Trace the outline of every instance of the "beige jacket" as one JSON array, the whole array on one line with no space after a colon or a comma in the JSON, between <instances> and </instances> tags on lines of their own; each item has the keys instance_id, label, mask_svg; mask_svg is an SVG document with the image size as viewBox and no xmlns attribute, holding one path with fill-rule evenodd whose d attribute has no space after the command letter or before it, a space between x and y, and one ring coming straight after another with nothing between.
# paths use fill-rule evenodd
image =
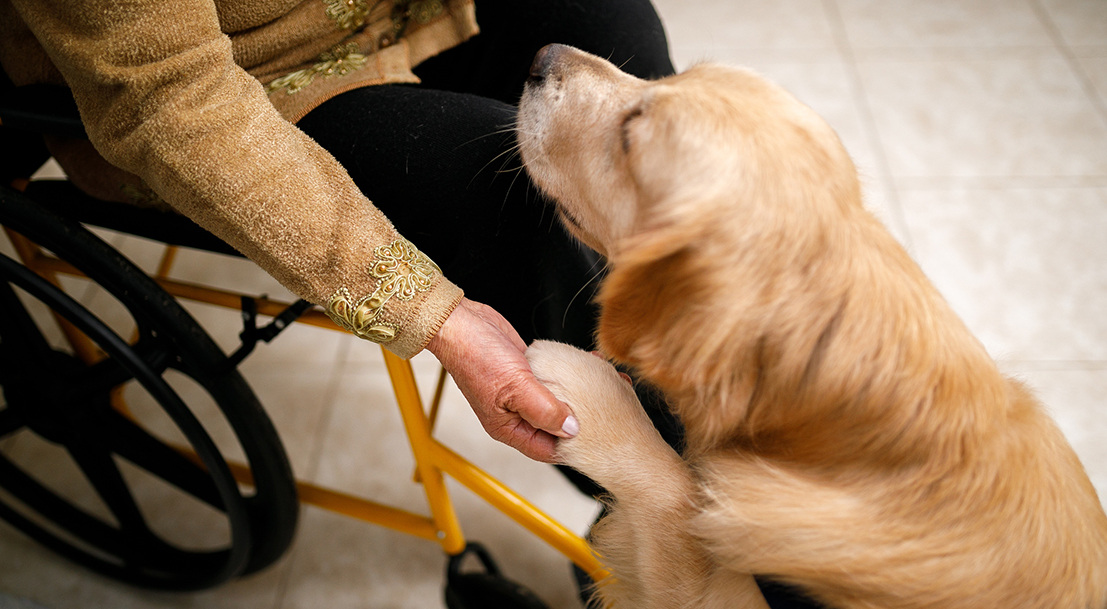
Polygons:
<instances>
[{"instance_id":1,"label":"beige jacket","mask_svg":"<svg viewBox=\"0 0 1107 609\"><path fill-rule=\"evenodd\" d=\"M361 194L340 164L292 124L328 98L353 88L388 82L418 82L410 67L477 34L472 0L175 0L0 0L0 65L17 85L47 82L66 83L73 92L92 145L105 160L133 175L98 167L80 142L51 141L52 150L74 182L97 195L117 199L147 187L167 203L239 250L299 296L322 306L344 328L384 345L402 358L420 352L461 299L461 290L444 278L438 267L397 233L388 220Z\"/></svg>"}]
</instances>

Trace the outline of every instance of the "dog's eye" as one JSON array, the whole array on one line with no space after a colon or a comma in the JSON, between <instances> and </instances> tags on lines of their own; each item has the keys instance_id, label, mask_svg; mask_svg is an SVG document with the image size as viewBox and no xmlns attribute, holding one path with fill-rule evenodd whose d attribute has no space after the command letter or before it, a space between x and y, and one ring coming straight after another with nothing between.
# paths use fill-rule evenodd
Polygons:
<instances>
[{"instance_id":1,"label":"dog's eye","mask_svg":"<svg viewBox=\"0 0 1107 609\"><path fill-rule=\"evenodd\" d=\"M623 118L620 128L621 141L623 150L624 153L629 154L630 148L629 127L632 120L640 116L643 112L641 107L637 107L626 114Z\"/></svg>"}]
</instances>

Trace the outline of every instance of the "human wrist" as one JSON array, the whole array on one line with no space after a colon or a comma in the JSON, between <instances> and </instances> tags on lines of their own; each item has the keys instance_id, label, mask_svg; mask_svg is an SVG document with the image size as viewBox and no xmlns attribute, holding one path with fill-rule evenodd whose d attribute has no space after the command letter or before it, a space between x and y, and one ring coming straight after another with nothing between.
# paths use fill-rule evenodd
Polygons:
<instances>
[{"instance_id":1,"label":"human wrist","mask_svg":"<svg viewBox=\"0 0 1107 609\"><path fill-rule=\"evenodd\" d=\"M461 323L459 317L464 314L466 298L461 297L455 307L450 311L426 344L425 349L431 352L441 362L446 355L448 350L448 346L451 342L457 326Z\"/></svg>"}]
</instances>

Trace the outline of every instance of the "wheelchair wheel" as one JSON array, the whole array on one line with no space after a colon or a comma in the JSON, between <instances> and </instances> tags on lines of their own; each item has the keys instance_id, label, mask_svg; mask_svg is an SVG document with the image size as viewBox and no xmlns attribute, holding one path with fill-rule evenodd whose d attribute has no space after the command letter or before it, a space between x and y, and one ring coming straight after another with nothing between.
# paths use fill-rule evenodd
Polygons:
<instances>
[{"instance_id":1,"label":"wheelchair wheel","mask_svg":"<svg viewBox=\"0 0 1107 609\"><path fill-rule=\"evenodd\" d=\"M110 515L96 514L87 505L39 480L28 466L0 453L0 516L31 537L68 558L108 576L139 586L164 589L202 589L262 568L279 558L291 542L299 510L291 468L276 432L248 385L210 338L178 304L139 269L81 226L50 213L19 193L0 189L0 223L36 242L79 269L121 304L136 330L137 341L124 340L103 318L17 261L0 254L0 378L4 407L0 412L0 440L31 435L36 442L65 449ZM152 511L141 500L150 496L135 480L154 479L182 500L161 501L159 506L200 507L222 520L225 534L216 547L190 547L150 524ZM249 463L253 493L240 489L216 443L181 395L213 401ZM125 387L142 392L196 458L174 448L115 406L111 395ZM90 365L46 339L46 323L33 317L30 308L47 309L76 328L106 356ZM179 390L181 377L192 391Z\"/></svg>"}]
</instances>

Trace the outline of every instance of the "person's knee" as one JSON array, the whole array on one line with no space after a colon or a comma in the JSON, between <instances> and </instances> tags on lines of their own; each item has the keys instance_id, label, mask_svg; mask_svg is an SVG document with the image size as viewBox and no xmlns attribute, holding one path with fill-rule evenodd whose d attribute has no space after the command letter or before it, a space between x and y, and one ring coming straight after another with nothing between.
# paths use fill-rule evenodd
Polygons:
<instances>
[{"instance_id":1,"label":"person's knee","mask_svg":"<svg viewBox=\"0 0 1107 609\"><path fill-rule=\"evenodd\" d=\"M566 44L608 59L629 73L642 78L657 78L669 75L673 72L663 25L650 0L599 0L591 2L579 2L568 0L482 0L477 3L478 19L491 36L516 36L534 45L534 51L548 43Z\"/></svg>"},{"instance_id":2,"label":"person's knee","mask_svg":"<svg viewBox=\"0 0 1107 609\"><path fill-rule=\"evenodd\" d=\"M589 16L589 24L582 28L582 33L588 37L580 48L608 59L625 71L640 78L655 79L670 75L674 72L670 57L666 35L660 18L649 0L609 0L605 2L589 3L594 13Z\"/></svg>"}]
</instances>

